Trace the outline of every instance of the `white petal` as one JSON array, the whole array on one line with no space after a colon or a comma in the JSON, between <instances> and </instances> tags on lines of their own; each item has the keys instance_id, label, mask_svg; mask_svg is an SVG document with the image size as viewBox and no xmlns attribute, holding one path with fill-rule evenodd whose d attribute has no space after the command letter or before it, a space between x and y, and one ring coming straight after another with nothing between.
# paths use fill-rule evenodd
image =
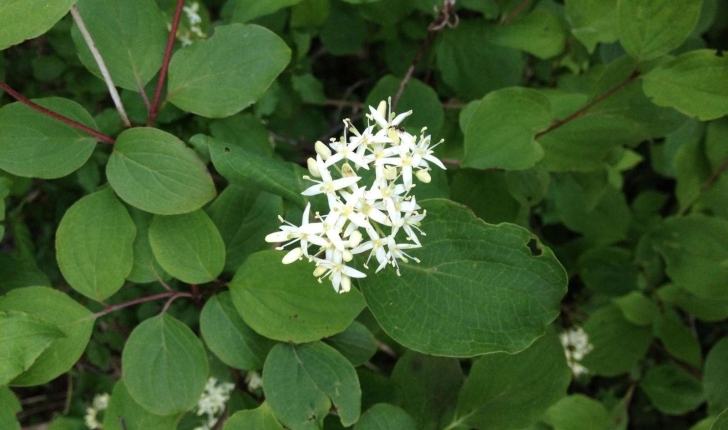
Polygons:
<instances>
[{"instance_id":1,"label":"white petal","mask_svg":"<svg viewBox=\"0 0 728 430\"><path fill-rule=\"evenodd\" d=\"M341 272L346 275L350 277L359 278L365 278L366 274L348 266L342 266Z\"/></svg>"},{"instance_id":2,"label":"white petal","mask_svg":"<svg viewBox=\"0 0 728 430\"><path fill-rule=\"evenodd\" d=\"M269 234L265 237L265 241L269 243L277 243L282 242L287 240L289 236L288 237L289 233L284 231L280 231Z\"/></svg>"},{"instance_id":3,"label":"white petal","mask_svg":"<svg viewBox=\"0 0 728 430\"><path fill-rule=\"evenodd\" d=\"M413 112L411 109L410 111L408 111L398 115L393 119L392 124L393 125L399 125L406 117L410 116Z\"/></svg>"},{"instance_id":4,"label":"white petal","mask_svg":"<svg viewBox=\"0 0 728 430\"><path fill-rule=\"evenodd\" d=\"M442 169L447 170L445 166L438 158L431 155L425 155L423 158L433 163Z\"/></svg>"},{"instance_id":5,"label":"white petal","mask_svg":"<svg viewBox=\"0 0 728 430\"><path fill-rule=\"evenodd\" d=\"M372 118L381 128L385 129L387 128L389 124L379 112L371 106L369 106L370 112L370 114Z\"/></svg>"},{"instance_id":6,"label":"white petal","mask_svg":"<svg viewBox=\"0 0 728 430\"><path fill-rule=\"evenodd\" d=\"M294 262L300 258L303 252L302 248L298 247L290 251L283 257L282 262L284 264L290 264Z\"/></svg>"},{"instance_id":7,"label":"white petal","mask_svg":"<svg viewBox=\"0 0 728 430\"><path fill-rule=\"evenodd\" d=\"M302 192L301 194L306 196L310 196L317 195L323 193L323 185L321 184L316 184L312 186L311 186Z\"/></svg>"},{"instance_id":8,"label":"white petal","mask_svg":"<svg viewBox=\"0 0 728 430\"><path fill-rule=\"evenodd\" d=\"M348 177L339 179L332 181L333 186L334 190L338 190L344 188L346 188L352 185L357 183L361 178L357 176L353 176L355 177Z\"/></svg>"}]
</instances>

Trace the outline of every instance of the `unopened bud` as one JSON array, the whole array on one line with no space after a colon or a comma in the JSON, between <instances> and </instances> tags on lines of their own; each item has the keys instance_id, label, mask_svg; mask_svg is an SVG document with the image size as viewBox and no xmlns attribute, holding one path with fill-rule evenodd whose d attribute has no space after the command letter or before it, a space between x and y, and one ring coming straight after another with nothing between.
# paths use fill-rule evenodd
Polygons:
<instances>
[{"instance_id":1,"label":"unopened bud","mask_svg":"<svg viewBox=\"0 0 728 430\"><path fill-rule=\"evenodd\" d=\"M323 275L327 270L326 267L322 266L317 266L313 273L314 278L315 277L319 277Z\"/></svg>"},{"instance_id":2,"label":"unopened bud","mask_svg":"<svg viewBox=\"0 0 728 430\"><path fill-rule=\"evenodd\" d=\"M393 166L388 166L384 168L383 172L384 178L390 181L395 180L397 177L397 168Z\"/></svg>"},{"instance_id":3,"label":"unopened bud","mask_svg":"<svg viewBox=\"0 0 728 430\"><path fill-rule=\"evenodd\" d=\"M315 150L316 152L324 161L331 157L332 154L330 149L322 142L318 140L315 144Z\"/></svg>"},{"instance_id":4,"label":"unopened bud","mask_svg":"<svg viewBox=\"0 0 728 430\"><path fill-rule=\"evenodd\" d=\"M321 174L318 167L316 162L313 158L309 157L307 160L307 163L308 169L312 176L317 177L321 177Z\"/></svg>"},{"instance_id":5,"label":"unopened bud","mask_svg":"<svg viewBox=\"0 0 728 430\"><path fill-rule=\"evenodd\" d=\"M284 264L290 264L294 262L300 258L302 254L302 248L298 247L289 252L283 257L282 262Z\"/></svg>"},{"instance_id":6,"label":"unopened bud","mask_svg":"<svg viewBox=\"0 0 728 430\"><path fill-rule=\"evenodd\" d=\"M416 176L421 182L426 183L430 183L431 181L431 176L428 172L427 170L423 169L416 172Z\"/></svg>"},{"instance_id":7,"label":"unopened bud","mask_svg":"<svg viewBox=\"0 0 728 430\"><path fill-rule=\"evenodd\" d=\"M386 118L387 113L386 111L387 105L385 101L383 99L379 104L377 108L378 113L384 118Z\"/></svg>"},{"instance_id":8,"label":"unopened bud","mask_svg":"<svg viewBox=\"0 0 728 430\"><path fill-rule=\"evenodd\" d=\"M348 250L344 250L343 253L343 260L346 262L350 262L353 258L353 254Z\"/></svg>"},{"instance_id":9,"label":"unopened bud","mask_svg":"<svg viewBox=\"0 0 728 430\"><path fill-rule=\"evenodd\" d=\"M349 244L351 248L354 248L358 246L361 242L362 238L363 238L361 233L357 230L350 235L349 240Z\"/></svg>"},{"instance_id":10,"label":"unopened bud","mask_svg":"<svg viewBox=\"0 0 728 430\"><path fill-rule=\"evenodd\" d=\"M350 291L351 287L351 280L349 276L343 275L341 279L341 282L340 289L339 293L345 293Z\"/></svg>"}]
</instances>

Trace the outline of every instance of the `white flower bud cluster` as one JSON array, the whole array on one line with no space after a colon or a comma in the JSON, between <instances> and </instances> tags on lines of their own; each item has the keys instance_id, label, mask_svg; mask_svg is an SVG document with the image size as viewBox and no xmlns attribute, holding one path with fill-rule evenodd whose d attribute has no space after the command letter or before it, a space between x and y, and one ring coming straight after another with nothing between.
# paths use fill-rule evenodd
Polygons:
<instances>
[{"instance_id":1,"label":"white flower bud cluster","mask_svg":"<svg viewBox=\"0 0 728 430\"><path fill-rule=\"evenodd\" d=\"M225 408L225 406L230 397L230 393L234 390L235 385L231 383L219 383L215 377L210 377L198 402L196 410L198 416L206 415L207 421L201 426L196 427L194 430L211 430L216 424Z\"/></svg>"},{"instance_id":2,"label":"white flower bud cluster","mask_svg":"<svg viewBox=\"0 0 728 430\"><path fill-rule=\"evenodd\" d=\"M400 275L398 261L419 260L409 255L406 251L421 247L419 235L425 235L419 227L427 212L420 208L411 192L415 185L414 178L423 183L430 183L430 164L445 169L441 161L433 155L433 149L442 142L432 145L430 135L425 135L426 127L418 137L409 133L399 125L412 111L397 115L391 111L391 103L382 101L376 109L370 105L366 129L358 131L347 118L344 122L345 128L344 135L338 140L332 138L328 146L319 141L315 145L317 157L308 159L308 169L311 175L303 178L316 183L301 193L306 196L325 195L329 208L328 214L315 213L314 222L310 221L310 203L304 210L301 225L297 226L280 218L283 223L279 231L268 235L266 241L272 243L288 242L276 249L293 245L297 246L284 256L283 263L288 264L305 257L317 265L312 274L320 279L328 277L338 293L350 292L352 278L365 278L366 274L347 265L356 254L369 253L365 268L373 257L378 261L377 273L390 263ZM373 183L364 185L357 172L373 169L375 176ZM404 231L406 242L398 241L397 234ZM314 252L309 251L310 246L316 247Z\"/></svg>"},{"instance_id":3,"label":"white flower bud cluster","mask_svg":"<svg viewBox=\"0 0 728 430\"><path fill-rule=\"evenodd\" d=\"M92 401L92 406L87 408L85 418L85 424L89 429L93 430L102 428L102 423L99 421L98 416L99 412L105 411L108 407L110 399L110 395L107 393L95 395Z\"/></svg>"},{"instance_id":4,"label":"white flower bud cluster","mask_svg":"<svg viewBox=\"0 0 728 430\"><path fill-rule=\"evenodd\" d=\"M205 39L208 36L203 32L201 27L202 19L199 13L200 3L196 1L183 7L183 12L184 12L189 24L189 29L178 29L176 38L181 42L182 46L188 46L192 44L194 40L192 37ZM168 22L168 30L171 30L171 24Z\"/></svg>"},{"instance_id":5,"label":"white flower bud cluster","mask_svg":"<svg viewBox=\"0 0 728 430\"><path fill-rule=\"evenodd\" d=\"M575 376L579 376L588 373L588 369L579 362L593 349L593 345L589 343L589 339L587 333L580 327L576 328L573 328L560 334L560 340L564 348L568 364Z\"/></svg>"}]
</instances>

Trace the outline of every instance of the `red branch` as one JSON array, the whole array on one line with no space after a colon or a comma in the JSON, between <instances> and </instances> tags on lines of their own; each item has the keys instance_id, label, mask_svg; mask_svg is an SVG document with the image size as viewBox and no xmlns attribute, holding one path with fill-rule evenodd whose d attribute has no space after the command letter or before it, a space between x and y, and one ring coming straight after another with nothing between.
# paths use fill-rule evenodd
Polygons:
<instances>
[{"instance_id":1,"label":"red branch","mask_svg":"<svg viewBox=\"0 0 728 430\"><path fill-rule=\"evenodd\" d=\"M45 108L29 100L11 88L4 82L0 80L0 88L1 88L18 101L38 111L55 119L63 122L87 133L106 143L112 144L116 141L112 138L75 121Z\"/></svg>"},{"instance_id":2,"label":"red branch","mask_svg":"<svg viewBox=\"0 0 728 430\"><path fill-rule=\"evenodd\" d=\"M170 292L162 293L155 295L140 298L126 302L111 306L106 309L95 314L94 315L95 319L101 317L118 310L131 306L143 303L160 299L167 298L171 300L181 297L191 297L191 293L172 291Z\"/></svg>"},{"instance_id":3,"label":"red branch","mask_svg":"<svg viewBox=\"0 0 728 430\"><path fill-rule=\"evenodd\" d=\"M178 0L171 28L159 78L155 92L154 98L148 115L147 126L151 126L159 112L159 104L167 73L175 40L185 1L186 0Z\"/></svg>"}]
</instances>

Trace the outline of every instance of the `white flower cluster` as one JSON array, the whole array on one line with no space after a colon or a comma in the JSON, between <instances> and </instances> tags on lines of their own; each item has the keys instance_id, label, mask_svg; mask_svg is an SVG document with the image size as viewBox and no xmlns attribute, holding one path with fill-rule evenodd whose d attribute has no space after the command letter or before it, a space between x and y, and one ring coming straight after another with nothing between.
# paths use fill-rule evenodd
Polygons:
<instances>
[{"instance_id":1,"label":"white flower cluster","mask_svg":"<svg viewBox=\"0 0 728 430\"><path fill-rule=\"evenodd\" d=\"M312 176L303 176L315 184L301 193L306 196L325 195L330 210L326 215L316 213L314 223L310 219L310 204L304 209L301 226L297 226L280 218L283 223L279 231L268 235L266 241L272 243L288 242L276 249L297 245L283 257L283 263L288 264L305 257L317 265L312 275L321 279L328 276L336 292L350 292L352 278L365 278L366 274L346 264L352 260L354 255L369 252L365 268L373 256L378 262L377 273L390 263L400 275L398 261L419 260L406 252L422 246L417 234L426 235L418 228L426 215L410 192L415 187L414 178L424 183L430 183L430 163L445 169L441 161L433 155L433 149L443 141L431 145L431 135L425 135L426 127L418 137L409 133L399 125L412 111L397 115L391 111L391 99L389 104L382 101L377 108L369 107L367 126L363 131L357 130L348 119L344 120L345 127L344 134L339 140L332 138L329 147L319 141L315 146L317 157L308 159L308 168ZM361 185L360 169L374 171L374 181L369 185ZM406 233L406 242L398 242L398 232ZM311 245L317 248L313 253L308 250Z\"/></svg>"},{"instance_id":2,"label":"white flower cluster","mask_svg":"<svg viewBox=\"0 0 728 430\"><path fill-rule=\"evenodd\" d=\"M194 430L211 430L216 424L225 408L225 405L230 397L230 393L234 390L235 385L231 383L219 383L215 377L210 377L198 402L196 410L198 416L206 415L207 421L201 426L196 427Z\"/></svg>"},{"instance_id":3,"label":"white flower cluster","mask_svg":"<svg viewBox=\"0 0 728 430\"><path fill-rule=\"evenodd\" d=\"M99 422L98 417L99 412L101 412L107 409L109 402L111 396L107 393L95 395L92 401L92 406L87 408L85 418L85 424L90 430L102 429L102 423Z\"/></svg>"},{"instance_id":4,"label":"white flower cluster","mask_svg":"<svg viewBox=\"0 0 728 430\"><path fill-rule=\"evenodd\" d=\"M593 349L593 345L589 343L589 339L587 333L580 327L576 328L573 328L560 334L560 340L564 348L568 364L575 376L579 376L588 373L588 369L579 362Z\"/></svg>"},{"instance_id":5,"label":"white flower cluster","mask_svg":"<svg viewBox=\"0 0 728 430\"><path fill-rule=\"evenodd\" d=\"M202 19L199 14L200 2L192 2L189 6L185 5L183 9L189 24L189 29L178 29L176 37L181 43L184 46L190 46L193 42L193 37L205 39L208 36L203 32L201 27ZM168 29L171 30L171 24L168 23Z\"/></svg>"}]
</instances>

